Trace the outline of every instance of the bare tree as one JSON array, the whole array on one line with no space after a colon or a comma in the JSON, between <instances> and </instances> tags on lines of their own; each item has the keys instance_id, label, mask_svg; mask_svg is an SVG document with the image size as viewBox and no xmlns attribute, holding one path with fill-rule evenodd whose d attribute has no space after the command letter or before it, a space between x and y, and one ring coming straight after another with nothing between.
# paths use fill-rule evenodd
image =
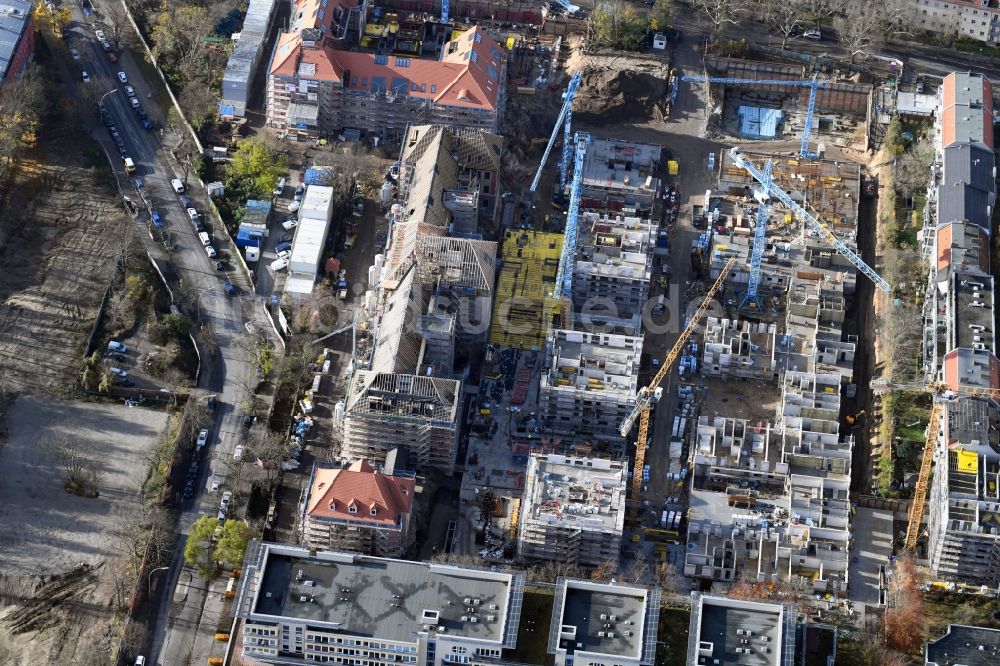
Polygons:
<instances>
[{"instance_id":1,"label":"bare tree","mask_svg":"<svg viewBox=\"0 0 1000 666\"><path fill-rule=\"evenodd\" d=\"M254 428L248 440L248 447L256 459L260 461L264 468L267 483L270 487L276 480L282 463L286 458L289 449L283 436L267 427Z\"/></svg>"},{"instance_id":2,"label":"bare tree","mask_svg":"<svg viewBox=\"0 0 1000 666\"><path fill-rule=\"evenodd\" d=\"M608 582L613 578L618 575L618 563L614 560L609 560L600 564L592 571L590 576L591 580L599 582Z\"/></svg>"},{"instance_id":3,"label":"bare tree","mask_svg":"<svg viewBox=\"0 0 1000 666\"><path fill-rule=\"evenodd\" d=\"M635 558L623 576L624 581L634 584L638 584L643 583L648 580L650 569L650 563L645 551L640 548L636 553Z\"/></svg>"},{"instance_id":4,"label":"bare tree","mask_svg":"<svg viewBox=\"0 0 1000 666\"><path fill-rule=\"evenodd\" d=\"M912 196L927 187L930 182L931 176L930 168L935 158L935 148L929 139L923 138L896 159L893 170L893 181L897 192L906 197Z\"/></svg>"},{"instance_id":5,"label":"bare tree","mask_svg":"<svg viewBox=\"0 0 1000 666\"><path fill-rule=\"evenodd\" d=\"M189 136L185 134L185 138L181 144L174 152L175 156L182 171L182 180L186 187L188 183L188 179L192 170L196 172L199 170L203 159L203 156Z\"/></svg>"},{"instance_id":6,"label":"bare tree","mask_svg":"<svg viewBox=\"0 0 1000 666\"><path fill-rule=\"evenodd\" d=\"M809 15L806 8L806 0L756 0L754 7L757 18L782 37L781 48L784 49L789 38L800 31L803 25L807 23Z\"/></svg>"},{"instance_id":7,"label":"bare tree","mask_svg":"<svg viewBox=\"0 0 1000 666\"><path fill-rule=\"evenodd\" d=\"M692 4L695 9L699 10L713 26L713 38L718 40L724 33L727 26L737 24L748 6L745 0L694 0Z\"/></svg>"},{"instance_id":8,"label":"bare tree","mask_svg":"<svg viewBox=\"0 0 1000 666\"><path fill-rule=\"evenodd\" d=\"M802 0L802 4L807 15L816 28L819 29L823 21L828 18L842 12L847 4L848 0Z\"/></svg>"},{"instance_id":9,"label":"bare tree","mask_svg":"<svg viewBox=\"0 0 1000 666\"><path fill-rule=\"evenodd\" d=\"M106 28L105 32L109 42L115 50L120 50L125 36L130 28L130 24L125 7L121 4L121 0L111 0L102 5L103 18L106 24Z\"/></svg>"},{"instance_id":10,"label":"bare tree","mask_svg":"<svg viewBox=\"0 0 1000 666\"><path fill-rule=\"evenodd\" d=\"M905 0L884 0L878 3L867 3L856 0L846 4L842 12L834 15L833 25L840 42L850 55L852 64L859 55L868 56L878 51L890 36L909 34L912 21L909 17L913 6Z\"/></svg>"},{"instance_id":11,"label":"bare tree","mask_svg":"<svg viewBox=\"0 0 1000 666\"><path fill-rule=\"evenodd\" d=\"M84 448L83 443L67 434L61 434L44 441L40 446L56 458L65 475L65 488L68 492L85 497L97 497L99 493L98 488L102 475L101 467Z\"/></svg>"}]
</instances>

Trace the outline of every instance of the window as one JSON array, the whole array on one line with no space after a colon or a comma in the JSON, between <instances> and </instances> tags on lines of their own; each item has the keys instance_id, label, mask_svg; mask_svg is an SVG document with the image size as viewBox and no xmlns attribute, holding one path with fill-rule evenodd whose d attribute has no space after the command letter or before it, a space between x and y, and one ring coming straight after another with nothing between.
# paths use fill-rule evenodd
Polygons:
<instances>
[{"instance_id":1,"label":"window","mask_svg":"<svg viewBox=\"0 0 1000 666\"><path fill-rule=\"evenodd\" d=\"M432 94L435 93L436 93L436 84L431 84L430 90Z\"/></svg>"},{"instance_id":2,"label":"window","mask_svg":"<svg viewBox=\"0 0 1000 666\"><path fill-rule=\"evenodd\" d=\"M426 84L421 84L420 87L420 92L424 93L425 91L426 93Z\"/></svg>"},{"instance_id":3,"label":"window","mask_svg":"<svg viewBox=\"0 0 1000 666\"><path fill-rule=\"evenodd\" d=\"M376 55L373 62L377 65L388 65L388 57L384 55Z\"/></svg>"},{"instance_id":4,"label":"window","mask_svg":"<svg viewBox=\"0 0 1000 666\"><path fill-rule=\"evenodd\" d=\"M357 509L356 505L351 504L348 508L349 513L353 514L357 514Z\"/></svg>"},{"instance_id":5,"label":"window","mask_svg":"<svg viewBox=\"0 0 1000 666\"><path fill-rule=\"evenodd\" d=\"M362 87L367 87L368 85L368 80L367 78L363 78L362 81Z\"/></svg>"},{"instance_id":6,"label":"window","mask_svg":"<svg viewBox=\"0 0 1000 666\"><path fill-rule=\"evenodd\" d=\"M479 62L478 61L478 53L474 51L473 50L470 54L470 58L473 63ZM478 38L478 33L477 36Z\"/></svg>"},{"instance_id":7,"label":"window","mask_svg":"<svg viewBox=\"0 0 1000 666\"><path fill-rule=\"evenodd\" d=\"M397 57L395 61L397 67L409 67L410 63L410 59Z\"/></svg>"},{"instance_id":8,"label":"window","mask_svg":"<svg viewBox=\"0 0 1000 666\"><path fill-rule=\"evenodd\" d=\"M321 9L318 11L318 15L321 20L325 19L325 13L323 9Z\"/></svg>"},{"instance_id":9,"label":"window","mask_svg":"<svg viewBox=\"0 0 1000 666\"><path fill-rule=\"evenodd\" d=\"M358 81L357 78L358 77L352 77L351 84L352 86L356 86Z\"/></svg>"}]
</instances>

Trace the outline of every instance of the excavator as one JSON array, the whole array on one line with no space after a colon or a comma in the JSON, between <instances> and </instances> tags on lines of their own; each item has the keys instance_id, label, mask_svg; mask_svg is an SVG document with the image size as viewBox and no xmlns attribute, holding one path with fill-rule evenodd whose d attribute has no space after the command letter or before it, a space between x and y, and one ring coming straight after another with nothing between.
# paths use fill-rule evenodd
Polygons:
<instances>
[{"instance_id":1,"label":"excavator","mask_svg":"<svg viewBox=\"0 0 1000 666\"><path fill-rule=\"evenodd\" d=\"M867 410L862 410L853 415L847 415L845 418L846 423L850 426L854 426L859 425L859 421L867 416Z\"/></svg>"}]
</instances>

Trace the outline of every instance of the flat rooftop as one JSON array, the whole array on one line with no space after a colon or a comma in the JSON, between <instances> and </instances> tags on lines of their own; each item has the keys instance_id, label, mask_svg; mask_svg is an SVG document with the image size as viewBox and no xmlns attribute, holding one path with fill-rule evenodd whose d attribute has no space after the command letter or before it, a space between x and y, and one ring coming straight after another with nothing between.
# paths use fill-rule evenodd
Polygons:
<instances>
[{"instance_id":1,"label":"flat rooftop","mask_svg":"<svg viewBox=\"0 0 1000 666\"><path fill-rule=\"evenodd\" d=\"M644 588L635 588L568 579L556 593L557 600L550 634L549 651L554 653L556 646L570 655L577 653L588 653L632 659L645 662L647 642L656 636L647 636L650 605L650 592Z\"/></svg>"},{"instance_id":2,"label":"flat rooftop","mask_svg":"<svg viewBox=\"0 0 1000 666\"><path fill-rule=\"evenodd\" d=\"M585 192L588 187L597 188L604 190L613 189L629 192L640 192L655 193L659 182L654 168L658 163L663 149L658 145L635 143L609 139L595 139L591 138L584 163L583 182Z\"/></svg>"},{"instance_id":3,"label":"flat rooftop","mask_svg":"<svg viewBox=\"0 0 1000 666\"><path fill-rule=\"evenodd\" d=\"M587 530L620 532L623 528L626 490L625 485L625 465L621 462L595 458L569 457L556 454L530 456L527 474L529 478L524 494L525 520L534 520Z\"/></svg>"},{"instance_id":4,"label":"flat rooftop","mask_svg":"<svg viewBox=\"0 0 1000 666\"><path fill-rule=\"evenodd\" d=\"M548 343L548 351L554 358L553 365L549 370L546 379L551 386L598 392L614 391L634 396L637 391L639 366L642 350L643 337L614 334L599 334L558 329L551 332Z\"/></svg>"},{"instance_id":5,"label":"flat rooftop","mask_svg":"<svg viewBox=\"0 0 1000 666\"><path fill-rule=\"evenodd\" d=\"M305 622L322 623L348 635L374 637L414 643L414 634L428 624L444 627L448 634L500 643L504 642L507 616L515 581L510 574L475 570L449 566L326 552L310 557L307 550L289 547L270 547L253 601L252 614L259 616L286 617Z\"/></svg>"},{"instance_id":6,"label":"flat rooftop","mask_svg":"<svg viewBox=\"0 0 1000 666\"><path fill-rule=\"evenodd\" d=\"M988 275L955 273L952 284L954 304L953 318L954 326L954 348L977 348L995 351L995 340L993 331L994 315L993 278Z\"/></svg>"},{"instance_id":7,"label":"flat rooftop","mask_svg":"<svg viewBox=\"0 0 1000 666\"><path fill-rule=\"evenodd\" d=\"M627 216L615 218L585 211L579 227L574 271L577 275L592 274L637 280L650 280L651 263L651 225L649 221Z\"/></svg>"},{"instance_id":8,"label":"flat rooftop","mask_svg":"<svg viewBox=\"0 0 1000 666\"><path fill-rule=\"evenodd\" d=\"M697 664L711 666L777 666L781 664L783 628L785 613L782 605L703 596L700 600L697 631Z\"/></svg>"},{"instance_id":9,"label":"flat rooftop","mask_svg":"<svg viewBox=\"0 0 1000 666\"><path fill-rule=\"evenodd\" d=\"M926 652L926 663L931 666L974 666L1000 663L1000 630L982 627L950 624L947 633L939 639L927 643Z\"/></svg>"}]
</instances>

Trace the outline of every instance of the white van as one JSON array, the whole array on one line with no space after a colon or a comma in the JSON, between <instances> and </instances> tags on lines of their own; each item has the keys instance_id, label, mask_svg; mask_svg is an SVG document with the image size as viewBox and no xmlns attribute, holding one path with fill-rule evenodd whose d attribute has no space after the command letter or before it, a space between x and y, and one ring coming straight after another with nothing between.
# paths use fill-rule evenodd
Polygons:
<instances>
[{"instance_id":1,"label":"white van","mask_svg":"<svg viewBox=\"0 0 1000 666\"><path fill-rule=\"evenodd\" d=\"M198 237L202 244L202 245L206 247L211 245L211 240L207 232L198 232Z\"/></svg>"},{"instance_id":2,"label":"white van","mask_svg":"<svg viewBox=\"0 0 1000 666\"><path fill-rule=\"evenodd\" d=\"M281 196L285 187L286 181L284 177L279 178L275 187L272 193L275 196Z\"/></svg>"},{"instance_id":3,"label":"white van","mask_svg":"<svg viewBox=\"0 0 1000 666\"><path fill-rule=\"evenodd\" d=\"M171 185L176 194L180 194L184 193L185 189L184 185L181 180L175 178L171 180Z\"/></svg>"}]
</instances>

